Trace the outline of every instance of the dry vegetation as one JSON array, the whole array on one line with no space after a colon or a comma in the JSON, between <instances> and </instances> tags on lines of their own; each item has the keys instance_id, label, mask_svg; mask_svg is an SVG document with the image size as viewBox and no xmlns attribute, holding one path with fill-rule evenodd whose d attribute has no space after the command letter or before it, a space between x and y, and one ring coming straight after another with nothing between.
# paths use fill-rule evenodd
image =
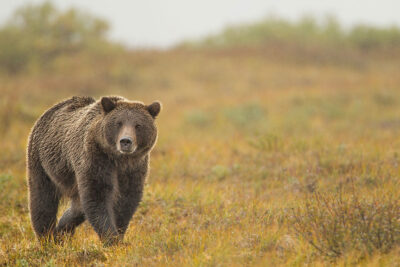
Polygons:
<instances>
[{"instance_id":1,"label":"dry vegetation","mask_svg":"<svg viewBox=\"0 0 400 267\"><path fill-rule=\"evenodd\" d=\"M0 254L0 265L21 266L66 266L77 265L98 266L161 265L165 266L322 265L339 265L396 266L400 264L400 198L399 194L400 108L400 57L376 52L349 52L352 56L332 61L316 60L311 54L301 60L272 54L268 48L241 48L213 50L176 49L164 52L115 50L111 53L90 54L84 51L59 56L43 69L13 74L4 71L0 76ZM53 103L75 94L96 96L116 94L147 102L157 99L163 102L164 108L158 120L159 141L152 155L151 173L148 179L143 201L132 221L123 244L108 248L103 247L91 227L86 223L79 227L74 237L61 245L38 243L31 228L28 215L25 175L25 149L28 133L36 118Z\"/></svg>"}]
</instances>

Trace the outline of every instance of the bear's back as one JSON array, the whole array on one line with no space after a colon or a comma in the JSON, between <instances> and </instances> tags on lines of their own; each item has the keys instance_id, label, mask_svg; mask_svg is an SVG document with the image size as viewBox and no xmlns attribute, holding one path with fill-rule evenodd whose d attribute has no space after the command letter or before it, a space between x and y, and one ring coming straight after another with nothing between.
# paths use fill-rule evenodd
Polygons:
<instances>
[{"instance_id":1,"label":"bear's back","mask_svg":"<svg viewBox=\"0 0 400 267\"><path fill-rule=\"evenodd\" d=\"M89 127L91 119L95 117L98 112L95 104L96 102L92 97L78 97L74 96L55 105L49 109L38 119L33 128L29 139L28 152L28 158L39 160L50 179L58 185L64 176L64 187L71 187L74 181L71 179L65 180L65 178L74 176L72 170L69 166L71 155L82 150L86 128Z\"/></svg>"},{"instance_id":2,"label":"bear's back","mask_svg":"<svg viewBox=\"0 0 400 267\"><path fill-rule=\"evenodd\" d=\"M55 105L43 113L41 117L37 120L32 130L32 134L39 135L38 137L45 136L48 131L54 128L56 130L60 130L59 126L73 118L75 114L79 113L79 109L82 109L96 102L92 97L89 97L74 96L70 98L60 102Z\"/></svg>"},{"instance_id":3,"label":"bear's back","mask_svg":"<svg viewBox=\"0 0 400 267\"><path fill-rule=\"evenodd\" d=\"M56 147L59 148L59 145L63 143L65 138L71 138L70 134L74 129L81 128L81 125L88 125L92 116L88 116L95 100L90 97L80 97L74 96L74 97L64 100L47 110L36 122L31 132L29 143L30 143L29 147L37 149L39 147L43 150L47 150L47 148L53 148L53 153Z\"/></svg>"},{"instance_id":4,"label":"bear's back","mask_svg":"<svg viewBox=\"0 0 400 267\"><path fill-rule=\"evenodd\" d=\"M69 111L73 111L87 106L91 104L97 102L91 97L77 96L73 96L68 104L68 106L67 110Z\"/></svg>"}]
</instances>

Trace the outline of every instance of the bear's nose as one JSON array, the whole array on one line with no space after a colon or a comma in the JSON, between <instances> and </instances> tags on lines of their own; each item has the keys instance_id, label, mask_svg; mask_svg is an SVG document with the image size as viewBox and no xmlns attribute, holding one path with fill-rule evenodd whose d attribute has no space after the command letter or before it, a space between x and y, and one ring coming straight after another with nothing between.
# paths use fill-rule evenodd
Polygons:
<instances>
[{"instance_id":1,"label":"bear's nose","mask_svg":"<svg viewBox=\"0 0 400 267\"><path fill-rule=\"evenodd\" d=\"M120 139L120 142L121 150L125 150L124 151L130 150L131 147L133 142L132 139L133 138L128 137L124 137Z\"/></svg>"}]
</instances>

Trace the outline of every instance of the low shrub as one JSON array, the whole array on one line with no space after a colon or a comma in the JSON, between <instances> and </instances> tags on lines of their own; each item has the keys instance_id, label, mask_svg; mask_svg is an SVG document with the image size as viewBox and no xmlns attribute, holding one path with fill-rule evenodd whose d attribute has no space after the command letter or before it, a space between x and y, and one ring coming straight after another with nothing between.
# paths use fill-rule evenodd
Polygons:
<instances>
[{"instance_id":1,"label":"low shrub","mask_svg":"<svg viewBox=\"0 0 400 267\"><path fill-rule=\"evenodd\" d=\"M370 198L362 198L353 192L350 196L345 197L341 190L334 194L329 194L315 193L307 199L303 205L293 209L290 218L291 229L301 238L305 240L321 254L330 257L338 257L348 252L357 251L364 255L371 254L376 251L387 252L394 247L400 245L400 199L396 196L374 196Z\"/></svg>"}]
</instances>

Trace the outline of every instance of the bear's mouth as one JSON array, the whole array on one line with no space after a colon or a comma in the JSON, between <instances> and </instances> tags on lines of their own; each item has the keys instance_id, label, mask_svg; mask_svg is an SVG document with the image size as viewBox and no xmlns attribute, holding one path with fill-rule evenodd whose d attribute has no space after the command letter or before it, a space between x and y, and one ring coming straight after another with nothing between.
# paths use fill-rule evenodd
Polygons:
<instances>
[{"instance_id":1,"label":"bear's mouth","mask_svg":"<svg viewBox=\"0 0 400 267\"><path fill-rule=\"evenodd\" d=\"M118 151L122 154L132 154L137 150L137 146L133 146L135 147L125 148L119 148Z\"/></svg>"}]
</instances>

